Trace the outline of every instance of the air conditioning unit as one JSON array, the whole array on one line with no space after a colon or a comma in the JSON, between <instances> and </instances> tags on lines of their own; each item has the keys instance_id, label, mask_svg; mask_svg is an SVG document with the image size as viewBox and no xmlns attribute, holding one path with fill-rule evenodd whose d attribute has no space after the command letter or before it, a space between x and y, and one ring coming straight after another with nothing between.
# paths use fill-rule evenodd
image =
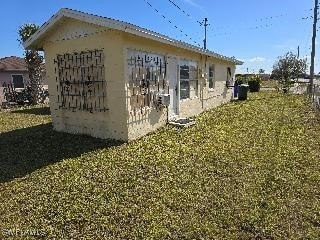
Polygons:
<instances>
[{"instance_id":1,"label":"air conditioning unit","mask_svg":"<svg viewBox=\"0 0 320 240\"><path fill-rule=\"evenodd\" d=\"M169 106L170 104L170 95L168 94L158 94L157 96L158 104L161 106Z\"/></svg>"}]
</instances>

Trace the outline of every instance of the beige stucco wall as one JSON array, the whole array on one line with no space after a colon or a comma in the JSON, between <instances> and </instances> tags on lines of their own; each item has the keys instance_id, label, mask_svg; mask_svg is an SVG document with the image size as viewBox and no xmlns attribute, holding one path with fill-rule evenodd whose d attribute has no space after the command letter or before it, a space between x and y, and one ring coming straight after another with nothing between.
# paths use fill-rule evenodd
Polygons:
<instances>
[{"instance_id":1,"label":"beige stucco wall","mask_svg":"<svg viewBox=\"0 0 320 240\"><path fill-rule=\"evenodd\" d=\"M48 81L50 98L50 107L53 120L54 129L58 131L63 131L71 133L86 134L100 138L109 138L123 140L127 141L128 137L126 122L126 108L123 69L124 69L123 62L122 39L119 33L93 25L79 22L74 20L66 20L52 31L46 38L43 44L46 62L46 73ZM69 110L59 109L58 99L56 89L56 76L54 59L60 54L78 52L96 49L103 49L104 55L105 77L106 106L109 110L105 112L97 112L79 111L73 112Z\"/></svg>"},{"instance_id":2,"label":"beige stucco wall","mask_svg":"<svg viewBox=\"0 0 320 240\"><path fill-rule=\"evenodd\" d=\"M2 71L4 72L0 72L0 86L3 86L3 83L9 84L13 83L12 80L12 75L23 75L24 83L26 86L29 82L29 78L28 71Z\"/></svg>"},{"instance_id":3,"label":"beige stucco wall","mask_svg":"<svg viewBox=\"0 0 320 240\"><path fill-rule=\"evenodd\" d=\"M181 117L189 117L197 115L204 111L218 106L224 103L229 102L232 98L233 89L231 88L228 89L226 86L227 74L227 68L230 67L232 75L231 78L235 77L234 76L235 70L235 66L229 63L221 61L216 59L203 57L199 59L199 65L201 69L201 73L205 75L203 79L202 76L199 76L199 94L197 98L193 99L187 99L180 101L180 111L179 113ZM214 87L213 89L209 89L208 75L209 75L209 64L214 64L215 68Z\"/></svg>"},{"instance_id":4,"label":"beige stucco wall","mask_svg":"<svg viewBox=\"0 0 320 240\"><path fill-rule=\"evenodd\" d=\"M189 117L197 115L206 110L220 105L231 100L233 90L226 87L227 67L231 67L232 77L234 76L235 68L234 64L222 61L217 59L206 57L200 54L167 45L162 44L158 42L129 34L123 33L124 44L123 48L125 60L127 55L126 53L128 49L134 49L144 52L148 52L168 56L175 56L182 60L187 60L196 61L199 67L198 96L192 99L185 99L180 101L179 108L179 117ZM130 114L130 94L127 73L125 73L126 79L126 91L128 135L129 139L136 139L166 124L167 120L167 109L160 110L154 109L145 113L134 115ZM213 90L209 89L207 76L209 68L209 63L213 63L215 66L215 86Z\"/></svg>"},{"instance_id":5,"label":"beige stucco wall","mask_svg":"<svg viewBox=\"0 0 320 240\"><path fill-rule=\"evenodd\" d=\"M227 68L230 67L231 71L231 80L234 78L235 72L235 65L221 61L213 59L214 58L207 58L207 62L206 71L208 75L209 69L209 65L210 63L214 64L215 68L215 74L214 87L213 89L209 89L209 84L208 79L206 79L203 91L204 92L202 101L203 103L203 108L204 110L216 107L231 100L233 95L233 88L229 88L229 90L226 86L227 74ZM232 84L233 86L234 81L231 81L231 86Z\"/></svg>"},{"instance_id":6,"label":"beige stucco wall","mask_svg":"<svg viewBox=\"0 0 320 240\"><path fill-rule=\"evenodd\" d=\"M227 67L232 68L232 76L236 67L233 64L212 58L207 57L200 54L160 43L156 41L150 40L127 33L117 31L104 28L94 25L80 22L75 20L67 19L50 32L45 37L42 43L45 52L46 66L46 77L48 81L50 98L50 106L55 130L81 134L87 134L95 137L119 139L124 141L136 139L165 125L167 120L167 112L166 108L160 109L154 109L133 115L131 111L130 100L130 93L127 66L127 53L128 49L133 49L168 56L175 56L179 59L184 59L198 62L199 69L198 94L197 98L184 100L179 103L179 117L188 117L196 115L207 109L217 106L230 100L232 95L232 90L228 90L225 86L227 71ZM74 111L59 109L55 68L56 66L54 60L60 54L78 52L96 49L103 49L104 54L106 103L109 110L105 112L96 112L92 113L85 111ZM215 86L214 90L209 90L207 77L209 62L215 63Z\"/></svg>"}]
</instances>

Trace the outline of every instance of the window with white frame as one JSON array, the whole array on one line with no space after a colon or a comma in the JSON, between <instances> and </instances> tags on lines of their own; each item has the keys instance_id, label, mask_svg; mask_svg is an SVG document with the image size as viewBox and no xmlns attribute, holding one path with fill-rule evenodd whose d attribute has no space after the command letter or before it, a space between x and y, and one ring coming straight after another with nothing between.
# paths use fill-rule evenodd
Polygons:
<instances>
[{"instance_id":1,"label":"window with white frame","mask_svg":"<svg viewBox=\"0 0 320 240\"><path fill-rule=\"evenodd\" d=\"M208 77L209 85L209 89L214 89L215 85L214 87L215 75L215 68L214 64L210 64L209 67L209 79Z\"/></svg>"},{"instance_id":2,"label":"window with white frame","mask_svg":"<svg viewBox=\"0 0 320 240\"><path fill-rule=\"evenodd\" d=\"M12 77L12 82L15 88L24 88L24 82L23 75L19 74L13 74Z\"/></svg>"},{"instance_id":3,"label":"window with white frame","mask_svg":"<svg viewBox=\"0 0 320 240\"><path fill-rule=\"evenodd\" d=\"M196 62L190 61L185 60L180 62L180 100L193 98L198 96L198 67Z\"/></svg>"}]
</instances>

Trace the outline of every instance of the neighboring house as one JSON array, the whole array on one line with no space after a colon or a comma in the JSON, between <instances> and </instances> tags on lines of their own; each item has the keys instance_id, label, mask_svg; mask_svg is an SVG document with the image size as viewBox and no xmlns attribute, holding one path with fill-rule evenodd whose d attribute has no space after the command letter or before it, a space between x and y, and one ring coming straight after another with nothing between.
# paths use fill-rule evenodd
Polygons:
<instances>
[{"instance_id":1,"label":"neighboring house","mask_svg":"<svg viewBox=\"0 0 320 240\"><path fill-rule=\"evenodd\" d=\"M14 84L15 88L23 88L28 84L29 80L28 72L25 61L24 59L19 57L13 56L10 57L0 58L0 86L2 87L4 83L9 84Z\"/></svg>"},{"instance_id":2,"label":"neighboring house","mask_svg":"<svg viewBox=\"0 0 320 240\"><path fill-rule=\"evenodd\" d=\"M194 116L206 110L220 105L231 100L233 89L227 87L226 83L233 84L236 65L242 63L234 58L230 58L168 37L128 23L68 9L61 9L31 37L24 44L25 48L45 51L47 76L49 86L50 106L55 130L73 133L88 134L96 137L117 139L126 141L138 138L166 124L168 119Z\"/></svg>"},{"instance_id":3,"label":"neighboring house","mask_svg":"<svg viewBox=\"0 0 320 240\"><path fill-rule=\"evenodd\" d=\"M1 58L0 61L0 86L2 87L4 83L7 84L13 84L15 88L22 88L26 87L29 83L29 75L26 63L24 58L22 58L14 56L10 56L10 57ZM43 86L44 84L44 88L47 88L46 77L45 64L42 64L42 73L41 75L42 81Z\"/></svg>"}]
</instances>

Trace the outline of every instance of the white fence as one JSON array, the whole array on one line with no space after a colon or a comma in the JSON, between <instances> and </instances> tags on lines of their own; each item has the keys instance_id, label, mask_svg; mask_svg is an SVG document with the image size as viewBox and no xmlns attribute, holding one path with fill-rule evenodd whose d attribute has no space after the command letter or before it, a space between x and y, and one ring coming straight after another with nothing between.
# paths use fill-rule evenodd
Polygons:
<instances>
[{"instance_id":1,"label":"white fence","mask_svg":"<svg viewBox=\"0 0 320 240\"><path fill-rule=\"evenodd\" d=\"M315 104L315 105L320 111L320 83L316 83L318 84L314 84L313 93L313 100Z\"/></svg>"}]
</instances>

